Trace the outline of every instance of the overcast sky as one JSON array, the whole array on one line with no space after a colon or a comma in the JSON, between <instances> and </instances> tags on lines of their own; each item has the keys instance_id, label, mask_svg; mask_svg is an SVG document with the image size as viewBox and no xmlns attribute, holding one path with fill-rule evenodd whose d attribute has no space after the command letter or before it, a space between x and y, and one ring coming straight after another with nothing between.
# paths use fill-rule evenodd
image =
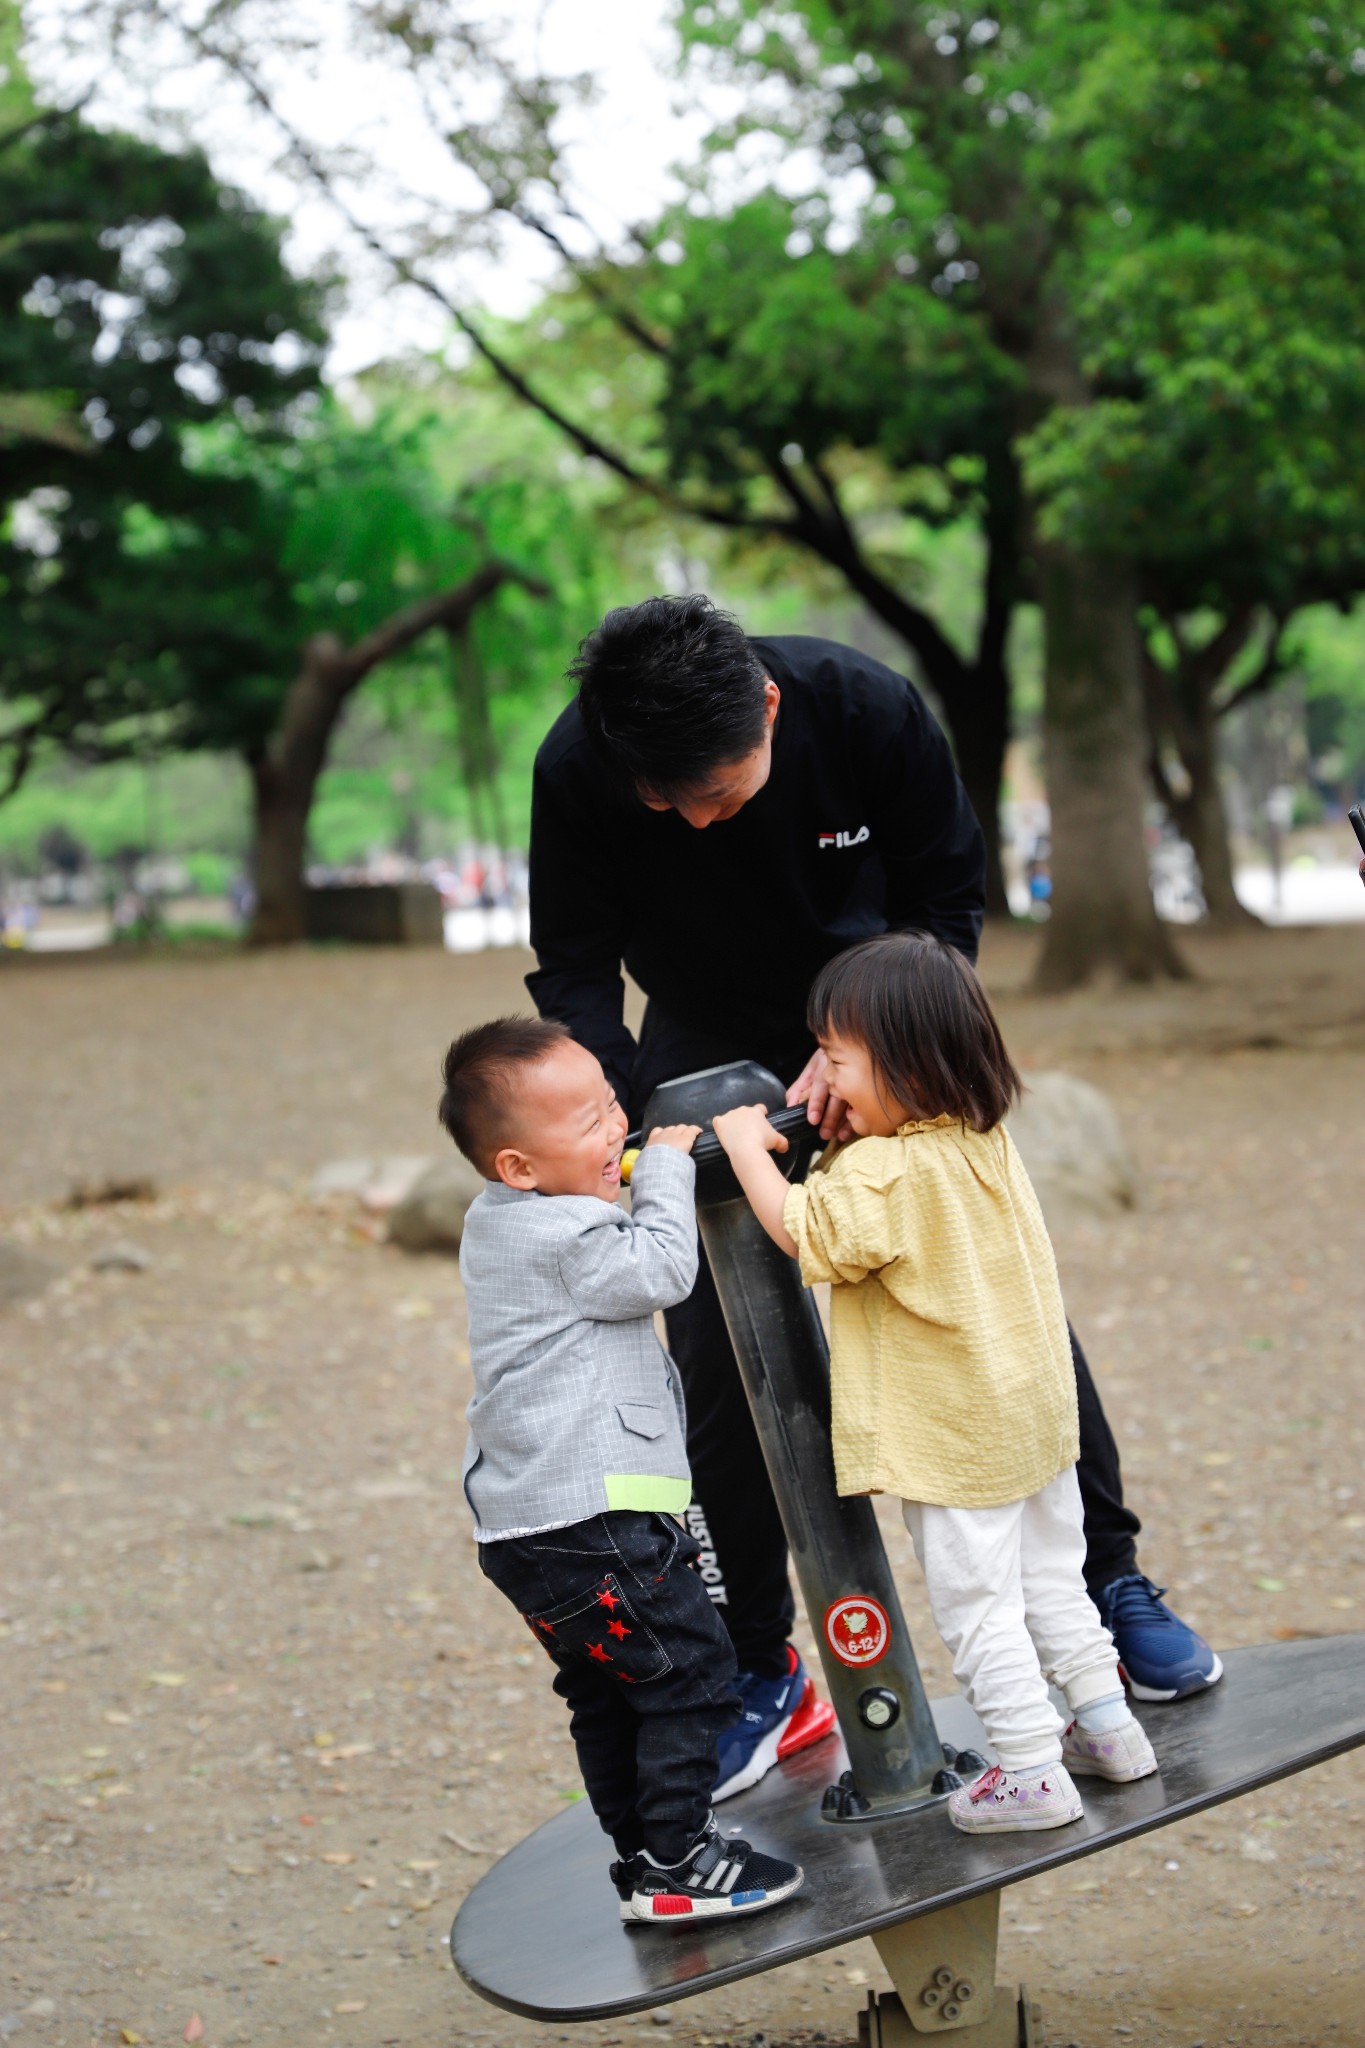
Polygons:
<instances>
[{"instance_id":1,"label":"overcast sky","mask_svg":"<svg viewBox=\"0 0 1365 2048\"><path fill-rule=\"evenodd\" d=\"M413 292L394 291L378 268L366 262L330 208L280 169L279 140L218 75L185 67L171 43L149 44L138 60L113 69L83 0L28 0L29 64L45 95L90 94L90 117L165 135L178 130L207 148L217 170L290 219L290 260L310 268L337 252L353 280L352 303L338 325L332 370L341 376L395 350L437 345L446 329L442 316ZM672 0L502 0L496 14L470 9L481 26L504 20L513 56L555 74L590 71L598 88L592 110L573 112L564 122L576 195L602 229L646 219L676 191L669 165L692 158L711 119L725 112L728 95L709 87L699 105L674 72L676 41L667 24ZM338 32L344 11L332 0L311 0L323 48L317 60L274 65L272 83L294 123L329 146L352 144L381 169L357 197L375 222L396 223L412 215L409 194L459 207L472 200L396 67L356 56ZM520 314L554 271L547 251L528 234L513 231L492 254L468 253L442 273L464 298L503 314ZM310 0L294 0L275 19L308 20Z\"/></svg>"}]
</instances>

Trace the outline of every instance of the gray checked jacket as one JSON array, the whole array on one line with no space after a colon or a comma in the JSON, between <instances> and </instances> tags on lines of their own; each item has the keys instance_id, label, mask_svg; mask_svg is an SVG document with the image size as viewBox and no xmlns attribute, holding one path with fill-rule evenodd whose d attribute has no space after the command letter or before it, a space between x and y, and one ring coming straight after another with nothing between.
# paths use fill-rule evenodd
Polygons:
<instances>
[{"instance_id":1,"label":"gray checked jacket","mask_svg":"<svg viewBox=\"0 0 1365 2048\"><path fill-rule=\"evenodd\" d=\"M493 1541L569 1525L612 1509L682 1512L691 1496L682 1389L675 1367L655 1335L652 1314L685 1299L694 1284L698 1263L693 1161L670 1146L644 1149L632 1175L632 1214L595 1196L547 1196L489 1181L468 1212L459 1256L467 1299L473 1386L463 1478L479 1541Z\"/></svg>"}]
</instances>

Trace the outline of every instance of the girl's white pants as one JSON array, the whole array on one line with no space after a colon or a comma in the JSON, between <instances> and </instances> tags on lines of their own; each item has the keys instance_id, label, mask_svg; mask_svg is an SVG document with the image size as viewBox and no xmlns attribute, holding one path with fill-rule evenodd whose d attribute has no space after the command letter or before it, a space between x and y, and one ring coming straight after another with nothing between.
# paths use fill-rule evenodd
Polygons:
<instances>
[{"instance_id":1,"label":"girl's white pants","mask_svg":"<svg viewBox=\"0 0 1365 2048\"><path fill-rule=\"evenodd\" d=\"M902 1512L926 1581L934 1621L952 1657L955 1676L981 1720L1003 1767L1015 1769L1060 1762L1063 1724L1048 1695L1047 1679L1061 1689L1073 1711L1122 1688L1113 1641L1086 1591L1082 1572L1086 1548L1076 1470L1071 1466L1037 1494L1005 1506L961 1509L905 1501Z\"/></svg>"}]
</instances>

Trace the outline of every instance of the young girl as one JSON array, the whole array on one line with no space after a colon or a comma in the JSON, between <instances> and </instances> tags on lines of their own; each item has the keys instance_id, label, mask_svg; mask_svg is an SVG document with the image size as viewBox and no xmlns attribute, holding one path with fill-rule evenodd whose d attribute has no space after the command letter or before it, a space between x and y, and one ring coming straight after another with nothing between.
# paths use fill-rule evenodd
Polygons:
<instances>
[{"instance_id":1,"label":"young girl","mask_svg":"<svg viewBox=\"0 0 1365 2048\"><path fill-rule=\"evenodd\" d=\"M787 1148L760 1107L743 1107L715 1119L715 1130L764 1229L800 1266L805 1283L833 1282L831 1325L832 1436L838 1492L899 1494L939 1631L1000 1763L949 1797L952 1822L968 1832L1050 1829L1080 1819L1083 1809L1069 1771L1125 1783L1158 1769L1152 1747L1127 1706L1113 1643L1085 1589L1075 1378L1055 1262L1035 1194L1003 1122L1022 1085L974 971L958 953L924 933L879 936L836 957L817 979L807 1021L827 1056L830 1091L844 1100L855 1142L830 1150L803 1185L790 1187L770 1154ZM1065 1728L1048 1695L1047 1677L1065 1694L1074 1718Z\"/></svg>"}]
</instances>

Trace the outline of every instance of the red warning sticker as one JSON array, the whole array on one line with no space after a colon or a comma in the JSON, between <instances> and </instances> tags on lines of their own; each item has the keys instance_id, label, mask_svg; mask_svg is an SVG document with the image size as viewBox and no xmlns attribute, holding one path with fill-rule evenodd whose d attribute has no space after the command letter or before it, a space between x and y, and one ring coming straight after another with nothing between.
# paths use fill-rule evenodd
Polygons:
<instances>
[{"instance_id":1,"label":"red warning sticker","mask_svg":"<svg viewBox=\"0 0 1365 2048\"><path fill-rule=\"evenodd\" d=\"M891 1632L888 1616L879 1602L867 1596L848 1596L831 1604L825 1613L824 1625L827 1642L840 1661L851 1667L858 1668L874 1664L885 1654L889 1644Z\"/></svg>"}]
</instances>

